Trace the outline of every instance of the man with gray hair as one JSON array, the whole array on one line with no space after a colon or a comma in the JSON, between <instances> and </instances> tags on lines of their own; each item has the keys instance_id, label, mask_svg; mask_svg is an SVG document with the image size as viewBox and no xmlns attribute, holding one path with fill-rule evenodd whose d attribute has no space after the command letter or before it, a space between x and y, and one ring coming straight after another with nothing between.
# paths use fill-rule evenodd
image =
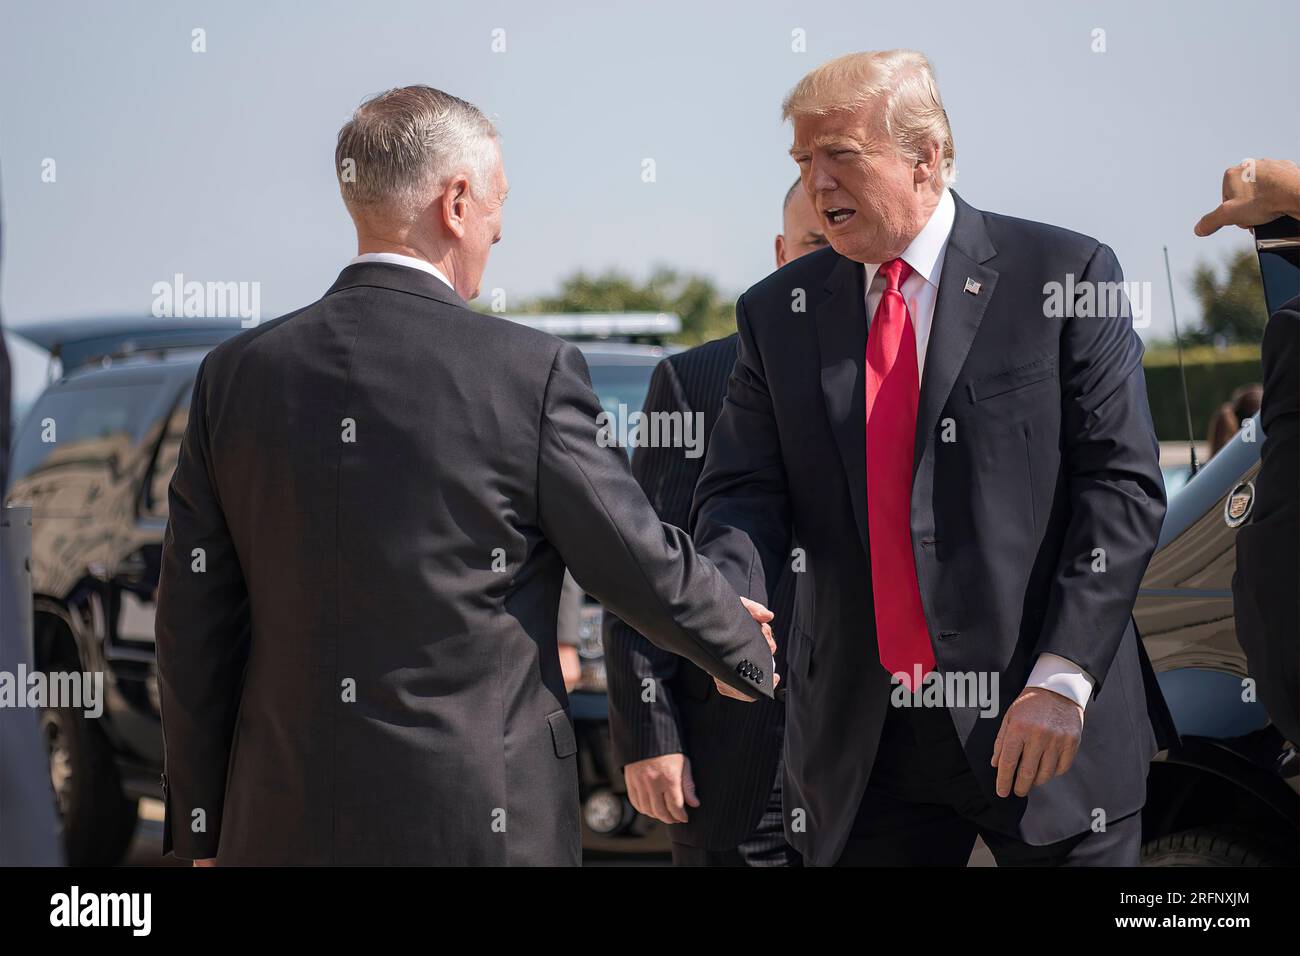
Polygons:
<instances>
[{"instance_id":1,"label":"man with gray hair","mask_svg":"<svg viewBox=\"0 0 1300 956\"><path fill-rule=\"evenodd\" d=\"M1136 864L1148 761L1173 730L1130 617L1164 515L1165 497L1141 364L1142 346L1125 309L1096 308L1122 273L1109 247L1067 230L976 210L951 190L955 145L930 64L920 52L897 50L847 55L816 68L799 82L783 104L795 136L791 152L832 247L797 259L749 289L738 302L739 353L694 501L695 538L742 594L765 604L797 541L801 562L789 648L785 801L787 835L809 864L965 864L978 834L1002 864ZM1062 316L1046 306L1052 286L1076 290Z\"/></svg>"},{"instance_id":2,"label":"man with gray hair","mask_svg":"<svg viewBox=\"0 0 1300 956\"><path fill-rule=\"evenodd\" d=\"M750 694L772 696L776 682L766 611L749 612L712 564L698 557L683 531L661 523L630 473L624 451L598 443L600 407L579 349L550 336L468 308L500 230L507 185L495 129L475 106L438 90L416 85L383 93L362 105L339 134L336 156L340 189L356 227L359 252L320 301L218 346L200 367L170 496L156 628L166 762L164 851L197 861L239 864L570 864L580 861L576 747L556 646L557 607L566 564L582 588L654 641Z\"/></svg>"}]
</instances>

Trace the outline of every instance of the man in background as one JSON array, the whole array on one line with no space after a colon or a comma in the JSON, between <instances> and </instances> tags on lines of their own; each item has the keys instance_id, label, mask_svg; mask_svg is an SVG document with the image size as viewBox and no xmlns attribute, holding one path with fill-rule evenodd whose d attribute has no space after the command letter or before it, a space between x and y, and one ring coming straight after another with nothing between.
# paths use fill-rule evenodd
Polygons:
<instances>
[{"instance_id":1,"label":"man in background","mask_svg":"<svg viewBox=\"0 0 1300 956\"><path fill-rule=\"evenodd\" d=\"M624 770L630 800L638 811L668 824L675 865L797 865L800 857L785 841L781 805L781 752L784 730L784 704L767 698L750 705L718 694L709 676L690 662L655 646L622 621L606 614L603 631L613 745ZM663 413L702 414L706 437L717 419L737 352L736 334L666 358L654 371L643 414ZM687 458L682 448L640 447L633 453L632 470L662 520L682 528L687 523L694 490L705 457ZM811 202L797 179L784 198L782 231L775 239L776 267L826 245L826 239ZM778 673L782 665L782 648L793 608L795 576L787 571L777 587L773 601Z\"/></svg>"},{"instance_id":2,"label":"man in background","mask_svg":"<svg viewBox=\"0 0 1300 956\"><path fill-rule=\"evenodd\" d=\"M1283 304L1268 320L1260 353L1264 379L1259 423L1264 434L1253 510L1249 522L1239 529L1236 540L1237 570L1233 579L1234 606L1238 638L1247 656L1250 674L1257 681L1259 697L1280 733L1293 742L1300 742L1300 536L1300 297L1298 293ZM1222 185L1223 203L1196 223L1195 234L1206 237L1227 224L1249 229L1285 215L1300 220L1300 169L1292 162L1262 159L1226 169Z\"/></svg>"}]
</instances>

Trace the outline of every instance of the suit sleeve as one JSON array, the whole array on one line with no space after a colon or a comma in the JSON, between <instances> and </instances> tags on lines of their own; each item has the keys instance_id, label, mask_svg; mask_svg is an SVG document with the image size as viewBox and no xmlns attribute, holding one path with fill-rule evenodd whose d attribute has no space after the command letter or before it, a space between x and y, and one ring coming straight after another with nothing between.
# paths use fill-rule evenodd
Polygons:
<instances>
[{"instance_id":1,"label":"suit sleeve","mask_svg":"<svg viewBox=\"0 0 1300 956\"><path fill-rule=\"evenodd\" d=\"M1047 614L1036 652L1055 654L1080 666L1101 687L1130 620L1139 586L1158 538L1166 503L1157 442L1150 415L1141 360L1144 349L1126 308L1119 315L1075 316L1067 320L1062 334L1060 351L1062 426L1070 514L1059 561L1050 588ZM1123 283L1122 271L1111 249L1101 244L1094 253L1082 276L1081 288L1107 288L1104 283Z\"/></svg>"},{"instance_id":2,"label":"suit sleeve","mask_svg":"<svg viewBox=\"0 0 1300 956\"><path fill-rule=\"evenodd\" d=\"M678 711L670 684L678 669L679 657L654 645L617 617L608 613L602 622L608 689L611 739L618 759L622 765L666 754L683 752ZM683 528L687 523L697 471L694 461L685 457L681 448L641 446L632 454L632 473L662 521ZM653 372L643 410L644 417L657 412L692 413L683 397L670 361L661 361ZM650 702L643 700L647 683L651 681L655 694Z\"/></svg>"},{"instance_id":3,"label":"suit sleeve","mask_svg":"<svg viewBox=\"0 0 1300 956\"><path fill-rule=\"evenodd\" d=\"M769 607L789 553L791 515L785 471L770 392L742 297L737 306L738 354L720 416L711 433L703 472L695 493L690 525L698 548L716 563L739 593Z\"/></svg>"},{"instance_id":4,"label":"suit sleeve","mask_svg":"<svg viewBox=\"0 0 1300 956\"><path fill-rule=\"evenodd\" d=\"M773 696L773 663L765 639L719 571L696 551L684 530L662 523L631 474L623 449L600 442L602 409L591 387L585 360L577 348L565 342L555 356L546 391L539 438L538 495L541 530L559 552L579 586L660 648L687 658L718 679L750 695Z\"/></svg>"},{"instance_id":5,"label":"suit sleeve","mask_svg":"<svg viewBox=\"0 0 1300 956\"><path fill-rule=\"evenodd\" d=\"M205 361L196 378L187 427L169 491L169 520L164 538L156 620L157 665L165 751L164 798L165 805L164 850L186 860L217 856L228 764L249 647L249 611L244 577L214 486L208 441Z\"/></svg>"}]
</instances>

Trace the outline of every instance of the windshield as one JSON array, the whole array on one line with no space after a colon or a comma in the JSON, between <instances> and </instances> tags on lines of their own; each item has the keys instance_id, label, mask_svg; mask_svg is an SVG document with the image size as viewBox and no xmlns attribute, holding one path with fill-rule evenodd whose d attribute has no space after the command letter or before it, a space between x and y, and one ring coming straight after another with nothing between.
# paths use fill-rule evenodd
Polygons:
<instances>
[{"instance_id":1,"label":"windshield","mask_svg":"<svg viewBox=\"0 0 1300 956\"><path fill-rule=\"evenodd\" d=\"M624 417L643 408L652 373L659 360L659 356L646 356L643 362L636 364L608 364L602 362L602 356L590 354L587 357L593 388L604 410L617 418L620 414L619 405L624 405ZM633 449L627 448L629 455ZM620 361L626 363L625 358Z\"/></svg>"},{"instance_id":2,"label":"windshield","mask_svg":"<svg viewBox=\"0 0 1300 956\"><path fill-rule=\"evenodd\" d=\"M145 421L148 406L157 397L157 386L154 382L93 388L64 388L46 393L35 406L35 415L25 423L15 442L11 478L15 492L21 482L46 470L58 468L115 472L124 453L130 450L139 438L138 430Z\"/></svg>"}]
</instances>

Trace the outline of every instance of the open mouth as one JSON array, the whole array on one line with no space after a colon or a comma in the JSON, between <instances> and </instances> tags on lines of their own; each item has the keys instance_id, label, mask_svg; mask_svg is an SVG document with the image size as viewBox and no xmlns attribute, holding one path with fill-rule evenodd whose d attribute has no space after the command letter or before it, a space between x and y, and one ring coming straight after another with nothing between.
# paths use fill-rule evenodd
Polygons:
<instances>
[{"instance_id":1,"label":"open mouth","mask_svg":"<svg viewBox=\"0 0 1300 956\"><path fill-rule=\"evenodd\" d=\"M836 226L841 225L849 220L856 212L855 210L841 207L835 207L825 210L823 214L829 225Z\"/></svg>"}]
</instances>

